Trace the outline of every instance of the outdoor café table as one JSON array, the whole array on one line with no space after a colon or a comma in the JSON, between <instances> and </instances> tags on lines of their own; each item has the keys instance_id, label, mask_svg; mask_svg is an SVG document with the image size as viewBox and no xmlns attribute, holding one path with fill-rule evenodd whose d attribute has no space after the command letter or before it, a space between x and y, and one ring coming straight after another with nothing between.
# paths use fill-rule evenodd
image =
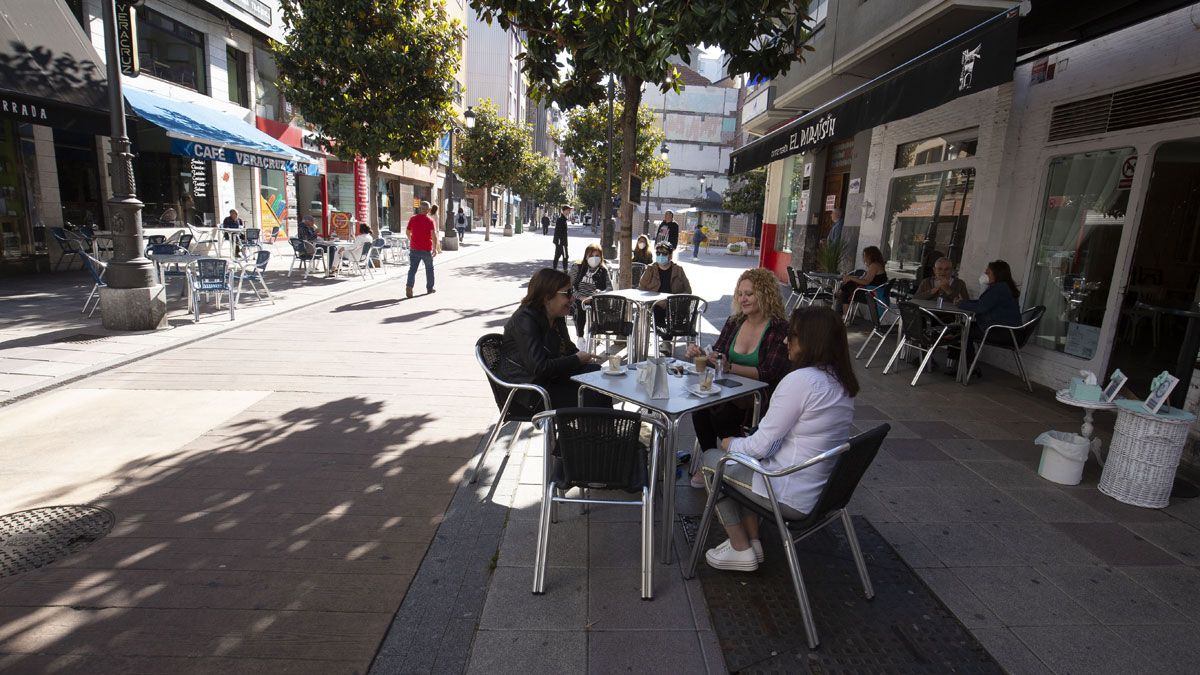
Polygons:
<instances>
[{"instance_id":1,"label":"outdoor caf\u00e9 table","mask_svg":"<svg viewBox=\"0 0 1200 675\"><path fill-rule=\"evenodd\" d=\"M149 253L147 257L155 263L156 273L158 277L159 283L165 283L162 276L162 270L161 268L163 264L179 264L187 266L196 261L210 256L188 253L160 254Z\"/></svg>"},{"instance_id":2,"label":"outdoor caf\u00e9 table","mask_svg":"<svg viewBox=\"0 0 1200 675\"><path fill-rule=\"evenodd\" d=\"M768 385L764 382L726 373L722 379L736 381L740 386L721 386L720 393L702 398L688 392L684 386L699 383L697 375L667 376L670 397L661 399L651 398L646 388L639 384L636 364L631 364L624 375L614 376L598 371L572 376L572 380L580 384L579 405L583 407L583 391L590 389L622 401L651 410L665 418L668 427L660 461L663 471L663 525L660 554L660 563L669 564L671 539L673 533L675 477L676 466L675 447L679 423L684 415L749 395L754 397L753 424L758 424L762 392Z\"/></svg>"},{"instance_id":3,"label":"outdoor caf\u00e9 table","mask_svg":"<svg viewBox=\"0 0 1200 675\"><path fill-rule=\"evenodd\" d=\"M949 315L962 326L956 379L961 383L966 384L968 343L970 338L970 331L975 315L974 311L961 308L951 302L943 302L940 307L936 300L925 300L913 299L909 302L938 314Z\"/></svg>"},{"instance_id":4,"label":"outdoor caf\u00e9 table","mask_svg":"<svg viewBox=\"0 0 1200 675\"><path fill-rule=\"evenodd\" d=\"M841 273L833 272L809 272L804 274L821 284L824 290L828 291L832 295L836 297L839 283L843 276Z\"/></svg>"},{"instance_id":5,"label":"outdoor caf\u00e9 table","mask_svg":"<svg viewBox=\"0 0 1200 675\"><path fill-rule=\"evenodd\" d=\"M631 339L628 356L631 363L635 363L644 359L647 351L650 331L650 319L652 315L651 309L654 303L664 300L672 295L668 293L660 293L631 288L604 292L599 295L615 296L625 298L633 304L635 312L634 321L634 334Z\"/></svg>"},{"instance_id":6,"label":"outdoor caf\u00e9 table","mask_svg":"<svg viewBox=\"0 0 1200 675\"><path fill-rule=\"evenodd\" d=\"M352 240L323 240L319 239L311 243L320 246L325 246L327 253L327 261L326 259L327 270L332 268L335 252L338 249L348 250L353 249L361 244Z\"/></svg>"},{"instance_id":7,"label":"outdoor caf\u00e9 table","mask_svg":"<svg viewBox=\"0 0 1200 675\"><path fill-rule=\"evenodd\" d=\"M1088 440L1091 452L1102 468L1104 463L1099 450L1100 443L1093 443L1093 410L1116 410L1117 406L1115 402L1093 401L1084 401L1070 397L1070 389L1064 389L1056 392L1056 400L1067 405L1084 409L1084 419L1081 429L1081 436Z\"/></svg>"}]
</instances>

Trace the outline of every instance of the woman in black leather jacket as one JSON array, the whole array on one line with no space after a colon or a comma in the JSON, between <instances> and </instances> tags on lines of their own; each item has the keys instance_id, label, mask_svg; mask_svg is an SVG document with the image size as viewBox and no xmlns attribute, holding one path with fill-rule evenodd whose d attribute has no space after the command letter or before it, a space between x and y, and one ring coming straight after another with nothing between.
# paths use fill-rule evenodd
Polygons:
<instances>
[{"instance_id":1,"label":"woman in black leather jacket","mask_svg":"<svg viewBox=\"0 0 1200 675\"><path fill-rule=\"evenodd\" d=\"M504 326L499 375L504 381L536 384L546 389L555 408L578 406L578 384L571 381L571 377L580 373L598 370L600 357L577 349L570 337L565 320L572 308L574 289L570 275L545 267L534 274L519 308ZM589 390L585 395L585 405L611 407L611 399ZM541 405L530 392L518 392L517 402L530 409L541 409Z\"/></svg>"}]
</instances>

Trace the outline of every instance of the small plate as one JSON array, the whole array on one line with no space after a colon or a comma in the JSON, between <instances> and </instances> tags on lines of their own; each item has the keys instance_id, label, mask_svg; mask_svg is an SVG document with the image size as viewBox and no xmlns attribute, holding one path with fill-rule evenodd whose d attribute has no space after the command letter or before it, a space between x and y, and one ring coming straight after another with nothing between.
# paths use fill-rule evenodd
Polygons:
<instances>
[{"instance_id":1,"label":"small plate","mask_svg":"<svg viewBox=\"0 0 1200 675\"><path fill-rule=\"evenodd\" d=\"M628 371L627 367L623 365L619 366L618 370L610 370L606 365L601 367L600 371L603 375L610 376L621 376L626 375Z\"/></svg>"},{"instance_id":2,"label":"small plate","mask_svg":"<svg viewBox=\"0 0 1200 675\"><path fill-rule=\"evenodd\" d=\"M713 384L710 390L706 391L701 389L699 383L689 384L685 387L687 391L699 397L706 397L716 395L721 393L722 389L719 385Z\"/></svg>"}]
</instances>

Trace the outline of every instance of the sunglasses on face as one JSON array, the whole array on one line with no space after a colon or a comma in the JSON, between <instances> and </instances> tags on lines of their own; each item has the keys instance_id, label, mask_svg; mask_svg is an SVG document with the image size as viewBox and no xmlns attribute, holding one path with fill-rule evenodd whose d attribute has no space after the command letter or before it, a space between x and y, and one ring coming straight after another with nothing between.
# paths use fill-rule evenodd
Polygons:
<instances>
[{"instance_id":1,"label":"sunglasses on face","mask_svg":"<svg viewBox=\"0 0 1200 675\"><path fill-rule=\"evenodd\" d=\"M574 289L566 289L555 292L558 294L561 294L566 296L569 298L573 297L574 293Z\"/></svg>"}]
</instances>

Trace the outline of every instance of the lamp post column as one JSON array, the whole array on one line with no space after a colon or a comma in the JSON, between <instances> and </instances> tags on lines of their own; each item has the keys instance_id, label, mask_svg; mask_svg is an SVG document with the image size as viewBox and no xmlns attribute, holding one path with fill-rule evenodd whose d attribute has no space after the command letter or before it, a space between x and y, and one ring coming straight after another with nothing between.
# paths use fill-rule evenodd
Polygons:
<instances>
[{"instance_id":1,"label":"lamp post column","mask_svg":"<svg viewBox=\"0 0 1200 675\"><path fill-rule=\"evenodd\" d=\"M104 327L115 330L150 330L162 327L167 319L164 287L156 282L153 263L145 257L142 244L141 202L137 199L129 140L126 125L116 30L116 2L128 7L136 3L129 0L102 0L105 35L106 67L109 90L111 162L110 171L112 195L109 201L109 227L113 234L114 254L105 274L107 287L100 289L100 302Z\"/></svg>"},{"instance_id":2,"label":"lamp post column","mask_svg":"<svg viewBox=\"0 0 1200 675\"><path fill-rule=\"evenodd\" d=\"M443 250L458 250L459 246L457 231L454 226L456 214L454 208L454 184L455 178L453 174L454 164L454 145L457 129L452 127L449 133L449 151L448 166L444 184L445 204L445 221L442 243Z\"/></svg>"}]
</instances>

